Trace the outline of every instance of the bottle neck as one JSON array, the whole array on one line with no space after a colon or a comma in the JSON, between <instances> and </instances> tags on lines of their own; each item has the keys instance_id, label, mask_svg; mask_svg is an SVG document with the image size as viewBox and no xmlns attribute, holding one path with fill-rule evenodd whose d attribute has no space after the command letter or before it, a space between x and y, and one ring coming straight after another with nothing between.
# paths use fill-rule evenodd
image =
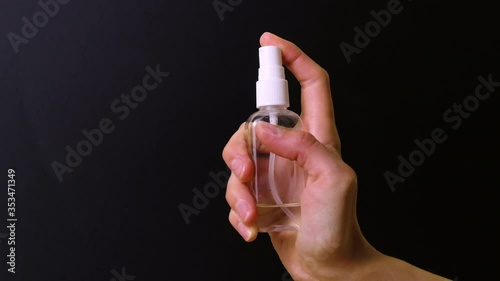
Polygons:
<instances>
[{"instance_id":1,"label":"bottle neck","mask_svg":"<svg viewBox=\"0 0 500 281\"><path fill-rule=\"evenodd\" d=\"M267 105L265 106L261 106L260 105L259 110L264 111L286 111L287 109L287 107L283 105Z\"/></svg>"}]
</instances>

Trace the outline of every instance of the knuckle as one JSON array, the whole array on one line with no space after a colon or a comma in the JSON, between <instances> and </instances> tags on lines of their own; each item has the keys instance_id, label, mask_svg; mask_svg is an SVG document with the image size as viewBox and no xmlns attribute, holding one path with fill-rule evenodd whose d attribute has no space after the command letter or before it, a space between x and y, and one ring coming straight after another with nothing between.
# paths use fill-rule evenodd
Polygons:
<instances>
[{"instance_id":1,"label":"knuckle","mask_svg":"<svg viewBox=\"0 0 500 281\"><path fill-rule=\"evenodd\" d=\"M246 139L242 138L245 127L246 122L243 122L240 126L239 128L233 135L226 144L222 151L222 157L226 163L227 164L229 164L230 160L234 157L235 152L237 152L239 143L241 142L245 143Z\"/></svg>"},{"instance_id":2,"label":"knuckle","mask_svg":"<svg viewBox=\"0 0 500 281\"><path fill-rule=\"evenodd\" d=\"M321 70L322 76L325 80L329 81L330 77L329 73L328 72L325 68L322 67Z\"/></svg>"},{"instance_id":3,"label":"knuckle","mask_svg":"<svg viewBox=\"0 0 500 281\"><path fill-rule=\"evenodd\" d=\"M225 199L230 206L233 199L233 195L232 192L233 188L232 187L233 175L232 172L228 181L225 195Z\"/></svg>"},{"instance_id":4,"label":"knuckle","mask_svg":"<svg viewBox=\"0 0 500 281\"><path fill-rule=\"evenodd\" d=\"M230 151L229 147L227 145L223 148L222 153L222 157L226 163L227 164L229 165L230 155L231 154Z\"/></svg>"},{"instance_id":5,"label":"knuckle","mask_svg":"<svg viewBox=\"0 0 500 281\"><path fill-rule=\"evenodd\" d=\"M357 187L357 176L354 170L348 165L341 161L333 160L332 164L334 168L333 168L332 172L327 175L328 180L336 189L340 193L346 195L356 193Z\"/></svg>"},{"instance_id":6,"label":"knuckle","mask_svg":"<svg viewBox=\"0 0 500 281\"><path fill-rule=\"evenodd\" d=\"M340 171L342 175L341 180L341 186L343 187L344 191L348 192L355 191L355 190L357 186L357 176L355 171L348 165L344 163L343 164L340 170Z\"/></svg>"},{"instance_id":7,"label":"knuckle","mask_svg":"<svg viewBox=\"0 0 500 281\"><path fill-rule=\"evenodd\" d=\"M317 141L315 137L311 134L307 132L298 132L299 135L296 143L293 144L296 150L295 155L298 164L302 166L306 164L308 156L307 156L311 149L315 144Z\"/></svg>"},{"instance_id":8,"label":"knuckle","mask_svg":"<svg viewBox=\"0 0 500 281\"><path fill-rule=\"evenodd\" d=\"M298 133L301 135L299 135L298 144L304 148L307 148L315 144L317 140L316 139L311 133L302 131Z\"/></svg>"},{"instance_id":9,"label":"knuckle","mask_svg":"<svg viewBox=\"0 0 500 281\"><path fill-rule=\"evenodd\" d=\"M225 197L226 201L230 207L232 207L231 204L233 200L233 197L230 192L226 192Z\"/></svg>"},{"instance_id":10,"label":"knuckle","mask_svg":"<svg viewBox=\"0 0 500 281\"><path fill-rule=\"evenodd\" d=\"M237 216L234 211L234 210L231 209L228 215L228 219L232 226L236 228L237 222L238 224Z\"/></svg>"},{"instance_id":11,"label":"knuckle","mask_svg":"<svg viewBox=\"0 0 500 281\"><path fill-rule=\"evenodd\" d=\"M226 191L225 195L225 199L228 204L230 203L230 198L229 191Z\"/></svg>"},{"instance_id":12,"label":"knuckle","mask_svg":"<svg viewBox=\"0 0 500 281\"><path fill-rule=\"evenodd\" d=\"M317 80L322 81L329 82L330 80L330 76L328 72L325 68L321 67L319 67L317 75L319 79Z\"/></svg>"}]
</instances>

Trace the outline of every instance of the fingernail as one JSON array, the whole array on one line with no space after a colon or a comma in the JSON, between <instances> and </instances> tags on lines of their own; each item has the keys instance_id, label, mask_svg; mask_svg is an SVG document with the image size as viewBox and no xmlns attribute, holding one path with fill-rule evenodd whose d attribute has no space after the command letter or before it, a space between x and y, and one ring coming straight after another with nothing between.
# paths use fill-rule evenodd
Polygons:
<instances>
[{"instance_id":1,"label":"fingernail","mask_svg":"<svg viewBox=\"0 0 500 281\"><path fill-rule=\"evenodd\" d=\"M239 159L234 159L231 163L231 170L235 173L238 178L241 178L243 175L245 167L243 161Z\"/></svg>"},{"instance_id":2,"label":"fingernail","mask_svg":"<svg viewBox=\"0 0 500 281\"><path fill-rule=\"evenodd\" d=\"M250 239L251 235L251 230L243 223L239 223L237 226L237 230L240 235L242 236L245 241L248 241Z\"/></svg>"},{"instance_id":3,"label":"fingernail","mask_svg":"<svg viewBox=\"0 0 500 281\"><path fill-rule=\"evenodd\" d=\"M247 222L248 219L250 215L250 208L248 204L246 202L242 201L238 201L235 206L236 211L238 215L242 220L243 222Z\"/></svg>"},{"instance_id":4,"label":"fingernail","mask_svg":"<svg viewBox=\"0 0 500 281\"><path fill-rule=\"evenodd\" d=\"M267 37L273 37L282 38L273 33L269 32L264 32L262 35L262 36Z\"/></svg>"},{"instance_id":5,"label":"fingernail","mask_svg":"<svg viewBox=\"0 0 500 281\"><path fill-rule=\"evenodd\" d=\"M273 137L276 136L278 136L281 132L281 131L278 126L272 125L268 123L264 122L259 122L258 125L259 128L258 129L262 134Z\"/></svg>"},{"instance_id":6,"label":"fingernail","mask_svg":"<svg viewBox=\"0 0 500 281\"><path fill-rule=\"evenodd\" d=\"M264 32L261 36L266 37L271 36L275 35L270 32Z\"/></svg>"}]
</instances>

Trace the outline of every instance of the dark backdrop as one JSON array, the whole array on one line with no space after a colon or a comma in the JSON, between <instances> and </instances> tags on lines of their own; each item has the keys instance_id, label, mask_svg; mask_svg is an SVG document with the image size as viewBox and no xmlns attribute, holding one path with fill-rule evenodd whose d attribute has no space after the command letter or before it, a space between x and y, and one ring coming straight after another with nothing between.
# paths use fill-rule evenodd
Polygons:
<instances>
[{"instance_id":1,"label":"dark backdrop","mask_svg":"<svg viewBox=\"0 0 500 281\"><path fill-rule=\"evenodd\" d=\"M223 146L242 121L255 111L255 82L257 78L259 35L268 30L294 42L330 72L344 159L356 170L359 178L358 214L362 229L369 241L381 251L457 281L497 278L498 224L499 87L486 98L487 87L480 89L483 101L473 97L480 77L500 82L497 10L492 4L401 0L398 13L379 31L372 25L370 42L356 37L356 27L363 29L375 18L372 14L396 3L391 1L178 1L62 1L47 8L52 14L44 18L38 1L0 1L0 95L1 113L0 172L4 178L0 194L0 258L1 280L52 280L107 281L121 274L135 280L290 280L265 235L260 235L255 243L245 244L226 220L229 209L224 198L226 168L221 156ZM404 181L389 185L383 174L388 171L401 176L398 167L401 158L418 160L416 140L429 139L436 128L441 128L447 136ZM7 178L7 168L16 170L16 274L8 273ZM107 131L89 153L84 144L79 148L89 156L68 159L74 167L63 174L61 183L54 171L55 162L66 165L67 146L76 150L79 142L87 139L81 130L93 131L102 120ZM169 73L127 113L119 95L128 94L148 75L147 66ZM288 72L293 111L300 111L298 83ZM360 48L349 56L350 63L340 47L342 42L356 48L356 39ZM469 110L461 115L447 111L466 100ZM33 23L33 15L40 26L37 32L24 27L23 17ZM193 210L187 225L178 206ZM212 192L207 200L194 197L206 187ZM219 15L213 3L225 11Z\"/></svg>"}]
</instances>

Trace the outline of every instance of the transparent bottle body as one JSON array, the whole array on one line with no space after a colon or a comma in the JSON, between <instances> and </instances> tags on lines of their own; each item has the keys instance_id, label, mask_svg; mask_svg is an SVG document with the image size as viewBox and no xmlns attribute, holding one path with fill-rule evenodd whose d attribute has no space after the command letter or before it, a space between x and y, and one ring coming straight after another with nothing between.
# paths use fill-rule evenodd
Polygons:
<instances>
[{"instance_id":1,"label":"transparent bottle body","mask_svg":"<svg viewBox=\"0 0 500 281\"><path fill-rule=\"evenodd\" d=\"M300 223L300 199L305 183L305 175L303 169L298 166L296 162L279 156L271 152L263 145L259 141L255 133L255 126L260 122L267 122L272 124L297 130L302 130L303 125L299 116L295 113L283 107L275 106L265 106L248 118L246 125L248 136L249 149L254 165L254 178L251 186L258 210L257 225L259 232L274 232L281 231L298 230Z\"/></svg>"}]
</instances>

